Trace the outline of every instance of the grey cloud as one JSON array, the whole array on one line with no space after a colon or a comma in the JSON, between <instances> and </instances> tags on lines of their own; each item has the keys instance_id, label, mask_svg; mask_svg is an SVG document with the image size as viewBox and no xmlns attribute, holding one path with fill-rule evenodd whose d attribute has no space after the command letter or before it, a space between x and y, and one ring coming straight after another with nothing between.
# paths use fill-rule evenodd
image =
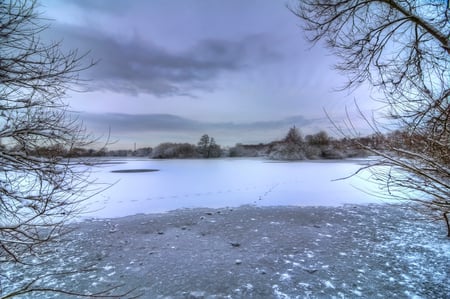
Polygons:
<instances>
[{"instance_id":1,"label":"grey cloud","mask_svg":"<svg viewBox=\"0 0 450 299\"><path fill-rule=\"evenodd\" d=\"M145 114L137 115L114 113L101 114L85 113L81 113L80 118L90 127L94 127L104 129L110 127L113 132L140 132L151 131L208 132L208 130L241 131L282 129L294 125L300 127L323 121L318 119L307 119L302 116L296 116L276 121L268 121L241 123L227 122L201 122L169 114Z\"/></svg>"},{"instance_id":2,"label":"grey cloud","mask_svg":"<svg viewBox=\"0 0 450 299\"><path fill-rule=\"evenodd\" d=\"M287 126L307 126L317 121L313 119L307 119L302 116L295 116L276 121L264 121L248 123L238 124L233 125L238 129L266 129L266 130L283 128Z\"/></svg>"},{"instance_id":3,"label":"grey cloud","mask_svg":"<svg viewBox=\"0 0 450 299\"><path fill-rule=\"evenodd\" d=\"M175 95L195 95L195 91L202 90L211 90L214 85L213 80L225 72L232 72L281 59L281 55L271 48L272 40L266 35L251 35L235 41L216 39L206 39L198 41L193 47L179 52L171 51L155 44L146 42L135 36L132 40L124 42L92 29L65 25L52 26L51 36L59 36L64 39L64 45L71 48L78 48L91 51L90 56L100 62L85 73L91 80L90 88L94 90L100 89L123 93L134 94L145 93L158 96Z\"/></svg>"},{"instance_id":4,"label":"grey cloud","mask_svg":"<svg viewBox=\"0 0 450 299\"><path fill-rule=\"evenodd\" d=\"M126 1L96 0L63 0L69 2L74 5L86 11L90 11L94 10L97 12L106 12L111 13L120 14L130 6L130 1ZM137 0L133 0L134 4L136 4ZM145 4L145 0L140 2ZM55 1L61 1L59 0L52 0Z\"/></svg>"},{"instance_id":5,"label":"grey cloud","mask_svg":"<svg viewBox=\"0 0 450 299\"><path fill-rule=\"evenodd\" d=\"M173 131L180 130L191 131L200 129L205 125L196 121L169 114L143 114L139 115L114 113L99 114L89 113L80 113L80 118L89 125L102 128L109 127L114 131L127 132L160 131Z\"/></svg>"}]
</instances>

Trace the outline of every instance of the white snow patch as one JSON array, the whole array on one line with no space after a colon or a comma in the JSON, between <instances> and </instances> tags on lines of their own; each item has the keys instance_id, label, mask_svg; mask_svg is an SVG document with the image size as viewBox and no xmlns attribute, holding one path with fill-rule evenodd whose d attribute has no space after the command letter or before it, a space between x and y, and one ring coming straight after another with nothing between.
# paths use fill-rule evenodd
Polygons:
<instances>
[{"instance_id":1,"label":"white snow patch","mask_svg":"<svg viewBox=\"0 0 450 299\"><path fill-rule=\"evenodd\" d=\"M362 296L362 292L358 290L352 290L352 293L356 295L357 296Z\"/></svg>"},{"instance_id":2,"label":"white snow patch","mask_svg":"<svg viewBox=\"0 0 450 299\"><path fill-rule=\"evenodd\" d=\"M113 269L114 267L115 266L107 265L102 268L107 271L108 271Z\"/></svg>"},{"instance_id":3,"label":"white snow patch","mask_svg":"<svg viewBox=\"0 0 450 299\"><path fill-rule=\"evenodd\" d=\"M298 283L299 286L303 288L309 288L310 286L310 284L302 282Z\"/></svg>"},{"instance_id":4,"label":"white snow patch","mask_svg":"<svg viewBox=\"0 0 450 299\"><path fill-rule=\"evenodd\" d=\"M274 295L275 295L275 298L280 299L289 299L292 298L288 295L284 293L279 290L279 286L277 285L273 285L272 287Z\"/></svg>"},{"instance_id":5,"label":"white snow patch","mask_svg":"<svg viewBox=\"0 0 450 299\"><path fill-rule=\"evenodd\" d=\"M403 273L401 275L403 279L407 282L411 280L411 278L407 275Z\"/></svg>"},{"instance_id":6,"label":"white snow patch","mask_svg":"<svg viewBox=\"0 0 450 299\"><path fill-rule=\"evenodd\" d=\"M423 299L423 297L419 296L416 294L412 293L408 291L406 291L404 292L407 297L408 295L408 298L415 299Z\"/></svg>"},{"instance_id":7,"label":"white snow patch","mask_svg":"<svg viewBox=\"0 0 450 299\"><path fill-rule=\"evenodd\" d=\"M282 275L281 273L280 280L281 281L287 281L291 279L291 275L287 273L283 273Z\"/></svg>"},{"instance_id":8,"label":"white snow patch","mask_svg":"<svg viewBox=\"0 0 450 299\"><path fill-rule=\"evenodd\" d=\"M321 238L322 237L332 238L332 235L328 234L324 234L320 233L318 234Z\"/></svg>"},{"instance_id":9,"label":"white snow patch","mask_svg":"<svg viewBox=\"0 0 450 299\"><path fill-rule=\"evenodd\" d=\"M329 281L325 281L324 284L326 288L330 288L335 289L335 286Z\"/></svg>"},{"instance_id":10,"label":"white snow patch","mask_svg":"<svg viewBox=\"0 0 450 299\"><path fill-rule=\"evenodd\" d=\"M252 291L254 288L254 286L252 284L248 283L243 287L248 291Z\"/></svg>"}]
</instances>

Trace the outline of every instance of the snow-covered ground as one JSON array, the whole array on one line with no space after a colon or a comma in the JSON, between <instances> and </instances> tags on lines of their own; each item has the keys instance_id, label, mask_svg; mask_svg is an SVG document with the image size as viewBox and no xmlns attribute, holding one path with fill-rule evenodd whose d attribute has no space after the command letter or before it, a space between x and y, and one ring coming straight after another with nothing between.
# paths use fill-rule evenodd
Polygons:
<instances>
[{"instance_id":1,"label":"snow-covered ground","mask_svg":"<svg viewBox=\"0 0 450 299\"><path fill-rule=\"evenodd\" d=\"M0 275L5 295L40 276L33 286L58 288L63 290L87 293L105 290L113 286L120 286L113 294L120 294L132 290L130 294L121 298L171 298L177 299L196 298L236 299L259 298L281 299L324 298L450 298L449 274L450 248L443 223L423 219L413 210L393 205L348 205L337 207L280 207L262 208L249 206L224 209L188 209L159 214L138 215L121 218L97 219L74 224L77 229L65 237L66 241L48 246L45 255L31 258L40 264L34 266L11 264L4 264ZM22 298L68 298L62 294L47 292L36 292ZM92 266L91 272L83 269Z\"/></svg>"},{"instance_id":2,"label":"snow-covered ground","mask_svg":"<svg viewBox=\"0 0 450 299\"><path fill-rule=\"evenodd\" d=\"M92 197L88 202L86 217L118 217L143 213L153 213L164 212L181 208L191 208L206 207L210 208L235 207L243 205L272 206L337 206L347 203L359 204L382 203L381 199L365 193L376 190L376 186L364 180L364 173L346 180L335 180L351 175L361 167L362 160L332 161L309 161L281 163L258 159L165 160L134 159L108 160L113 163L94 166L93 175L101 183L114 184L106 190ZM158 172L129 172L121 173L111 171L130 170L135 169L158 169Z\"/></svg>"}]
</instances>

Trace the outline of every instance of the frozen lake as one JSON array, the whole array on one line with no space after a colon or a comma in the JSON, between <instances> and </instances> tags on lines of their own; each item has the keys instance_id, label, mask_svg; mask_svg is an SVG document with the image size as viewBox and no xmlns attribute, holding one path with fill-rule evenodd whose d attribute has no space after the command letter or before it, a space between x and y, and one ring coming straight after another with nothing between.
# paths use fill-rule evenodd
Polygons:
<instances>
[{"instance_id":1,"label":"frozen lake","mask_svg":"<svg viewBox=\"0 0 450 299\"><path fill-rule=\"evenodd\" d=\"M281 163L258 159L220 159L178 160L122 159L108 160L115 163L94 166L93 176L103 183L116 183L108 189L89 199L86 217L117 217L143 213L157 213L176 209L206 207L210 208L233 207L244 205L271 206L287 205L300 206L335 206L346 204L382 203L381 199L372 196L360 190L375 190L376 186L372 185L362 178L364 174L345 180L335 180L352 174L361 167L361 160L339 161L308 161ZM132 169L158 169L158 172L119 173L111 172Z\"/></svg>"}]
</instances>

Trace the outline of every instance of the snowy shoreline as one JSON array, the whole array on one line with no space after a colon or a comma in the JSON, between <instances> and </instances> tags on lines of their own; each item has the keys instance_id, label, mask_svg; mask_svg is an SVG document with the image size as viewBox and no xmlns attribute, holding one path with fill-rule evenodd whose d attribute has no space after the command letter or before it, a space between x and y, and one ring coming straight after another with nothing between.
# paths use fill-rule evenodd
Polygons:
<instances>
[{"instance_id":1,"label":"snowy shoreline","mask_svg":"<svg viewBox=\"0 0 450 299\"><path fill-rule=\"evenodd\" d=\"M73 269L82 265L95 265L96 271L76 274L59 279L70 289L97 291L115 285L123 285L122 291L134 289L133 294L143 294L143 298L248 298L328 298L332 297L371 298L445 298L450 296L450 287L447 283L450 257L450 245L443 224L426 220L415 212L396 205L349 205L337 207L264 207L244 206L237 208L206 209L184 209L158 214L141 214L119 218L94 220L73 224L74 231L66 236L67 242L46 265L45 269ZM30 272L15 268L16 275L34 275Z\"/></svg>"}]
</instances>

